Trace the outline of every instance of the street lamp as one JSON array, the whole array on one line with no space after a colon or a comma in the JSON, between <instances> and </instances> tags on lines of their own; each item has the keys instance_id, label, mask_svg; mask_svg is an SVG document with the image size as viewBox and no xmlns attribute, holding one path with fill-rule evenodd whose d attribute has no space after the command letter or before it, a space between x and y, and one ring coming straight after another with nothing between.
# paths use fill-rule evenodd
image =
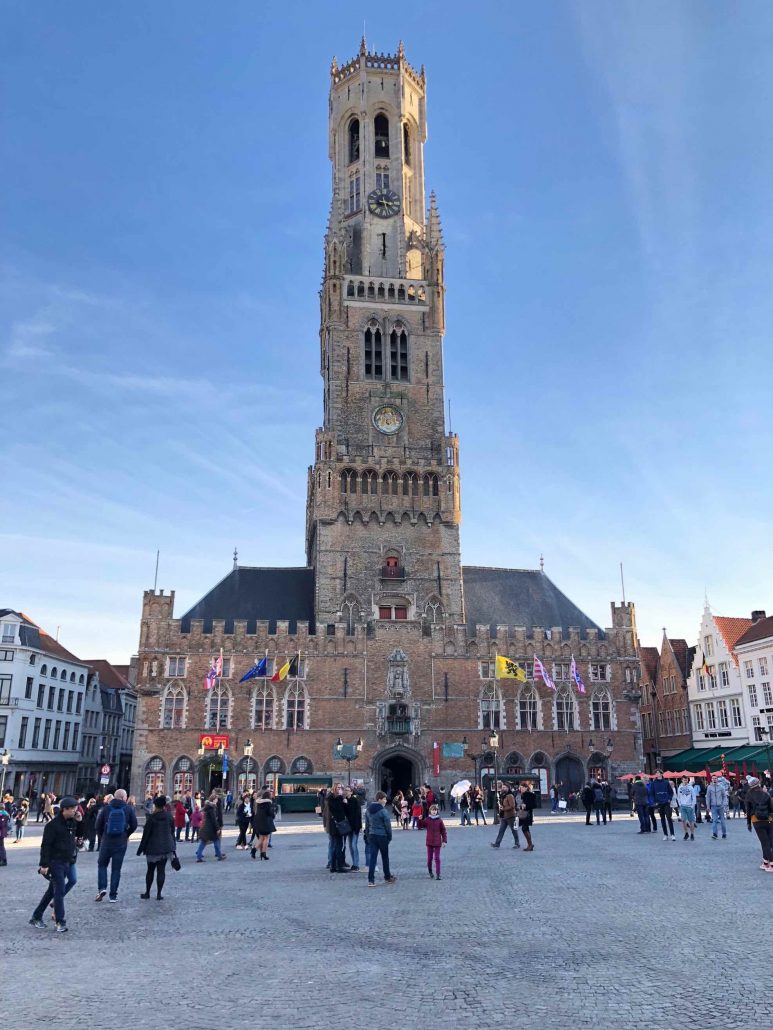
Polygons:
<instances>
[{"instance_id":1,"label":"street lamp","mask_svg":"<svg viewBox=\"0 0 773 1030\"><path fill-rule=\"evenodd\" d=\"M0 787L0 801L5 791L5 784L7 771L11 758L11 753L5 749L0 757L0 762L2 765L2 781Z\"/></svg>"},{"instance_id":2,"label":"street lamp","mask_svg":"<svg viewBox=\"0 0 773 1030\"><path fill-rule=\"evenodd\" d=\"M351 764L358 756L361 752L364 746L361 736L355 744L344 744L340 736L335 744L334 751L335 757L339 759L347 762L347 780L348 786L351 786Z\"/></svg>"},{"instance_id":3,"label":"street lamp","mask_svg":"<svg viewBox=\"0 0 773 1030\"><path fill-rule=\"evenodd\" d=\"M499 737L496 729L491 729L488 740L488 747L493 752L494 760L493 802L493 808L492 823L497 824L499 820L498 811L498 772L497 751L499 744ZM484 748L486 743L482 741Z\"/></svg>"},{"instance_id":4,"label":"street lamp","mask_svg":"<svg viewBox=\"0 0 773 1030\"><path fill-rule=\"evenodd\" d=\"M769 727L763 727L761 726L757 728L760 735L765 740L766 760L767 764L766 777L768 784L770 783L771 775L770 750L770 741L771 731ZM5 757L3 757L3 762L5 762Z\"/></svg>"},{"instance_id":5,"label":"street lamp","mask_svg":"<svg viewBox=\"0 0 773 1030\"><path fill-rule=\"evenodd\" d=\"M246 785L247 789L250 789L250 778L252 757L254 748L251 739L248 739L245 744L243 750L246 761Z\"/></svg>"}]
</instances>

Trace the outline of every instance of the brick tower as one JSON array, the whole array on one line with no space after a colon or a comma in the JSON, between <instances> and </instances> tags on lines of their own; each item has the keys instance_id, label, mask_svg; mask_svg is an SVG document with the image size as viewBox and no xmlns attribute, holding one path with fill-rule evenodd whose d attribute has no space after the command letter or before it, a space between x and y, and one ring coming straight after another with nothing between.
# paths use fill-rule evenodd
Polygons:
<instances>
[{"instance_id":1,"label":"brick tower","mask_svg":"<svg viewBox=\"0 0 773 1030\"><path fill-rule=\"evenodd\" d=\"M358 56L342 67L332 62L329 99L329 154L333 168L333 194L326 238L320 331L324 421L316 436L315 465L309 469L306 537L307 561L315 569L315 610L318 626L344 621L351 633L355 624L380 619L464 622L459 534L460 512L458 438L445 427L442 341L444 332L443 238L435 198L425 207L423 149L426 138L425 77L407 63L401 43L395 55L368 54L364 38Z\"/></svg>"}]
</instances>

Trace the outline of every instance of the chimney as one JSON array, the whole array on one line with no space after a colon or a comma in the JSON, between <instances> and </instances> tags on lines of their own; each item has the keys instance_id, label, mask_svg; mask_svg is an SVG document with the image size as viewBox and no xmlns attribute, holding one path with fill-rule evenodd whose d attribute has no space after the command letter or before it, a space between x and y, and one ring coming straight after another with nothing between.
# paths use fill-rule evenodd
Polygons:
<instances>
[{"instance_id":1,"label":"chimney","mask_svg":"<svg viewBox=\"0 0 773 1030\"><path fill-rule=\"evenodd\" d=\"M751 612L751 618L753 625L760 621L766 619L766 612L763 610L756 610Z\"/></svg>"}]
</instances>

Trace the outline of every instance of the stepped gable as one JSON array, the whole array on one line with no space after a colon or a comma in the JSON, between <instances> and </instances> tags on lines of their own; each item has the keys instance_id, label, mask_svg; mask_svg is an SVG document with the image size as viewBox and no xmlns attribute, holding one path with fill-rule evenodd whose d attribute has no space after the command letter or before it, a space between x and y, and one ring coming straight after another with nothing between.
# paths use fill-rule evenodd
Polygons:
<instances>
[{"instance_id":1,"label":"stepped gable","mask_svg":"<svg viewBox=\"0 0 773 1030\"><path fill-rule=\"evenodd\" d=\"M475 635L477 625L488 625L493 636L498 625L549 629L560 626L564 635L568 637L570 627L578 628L583 636L590 630L597 630L600 640L604 636L603 631L560 591L542 571L462 566L465 610L469 633Z\"/></svg>"},{"instance_id":2,"label":"stepped gable","mask_svg":"<svg viewBox=\"0 0 773 1030\"><path fill-rule=\"evenodd\" d=\"M289 633L296 634L298 621L308 622L310 634L315 632L314 607L314 575L312 567L276 568L238 567L233 570L188 611L181 618L181 633L189 633L192 620L204 620L203 633L211 633L213 620L225 620L225 633L234 633L234 621L247 620L247 634L255 634L257 621L268 621L270 633L276 633L277 621L289 621Z\"/></svg>"}]
</instances>

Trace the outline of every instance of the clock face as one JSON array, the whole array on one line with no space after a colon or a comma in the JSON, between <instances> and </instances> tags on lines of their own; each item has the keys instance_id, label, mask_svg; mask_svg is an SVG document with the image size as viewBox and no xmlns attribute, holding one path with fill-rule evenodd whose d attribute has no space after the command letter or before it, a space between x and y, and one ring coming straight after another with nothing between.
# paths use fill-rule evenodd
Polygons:
<instances>
[{"instance_id":1,"label":"clock face","mask_svg":"<svg viewBox=\"0 0 773 1030\"><path fill-rule=\"evenodd\" d=\"M368 196L368 209L372 215L382 218L389 218L395 216L400 211L400 199L398 195L390 189L378 188L370 192Z\"/></svg>"},{"instance_id":2,"label":"clock face","mask_svg":"<svg viewBox=\"0 0 773 1030\"><path fill-rule=\"evenodd\" d=\"M374 427L380 432L386 435L394 435L402 428L404 421L404 417L401 410L396 406L392 404L384 404L377 408L373 413L372 420Z\"/></svg>"}]
</instances>

